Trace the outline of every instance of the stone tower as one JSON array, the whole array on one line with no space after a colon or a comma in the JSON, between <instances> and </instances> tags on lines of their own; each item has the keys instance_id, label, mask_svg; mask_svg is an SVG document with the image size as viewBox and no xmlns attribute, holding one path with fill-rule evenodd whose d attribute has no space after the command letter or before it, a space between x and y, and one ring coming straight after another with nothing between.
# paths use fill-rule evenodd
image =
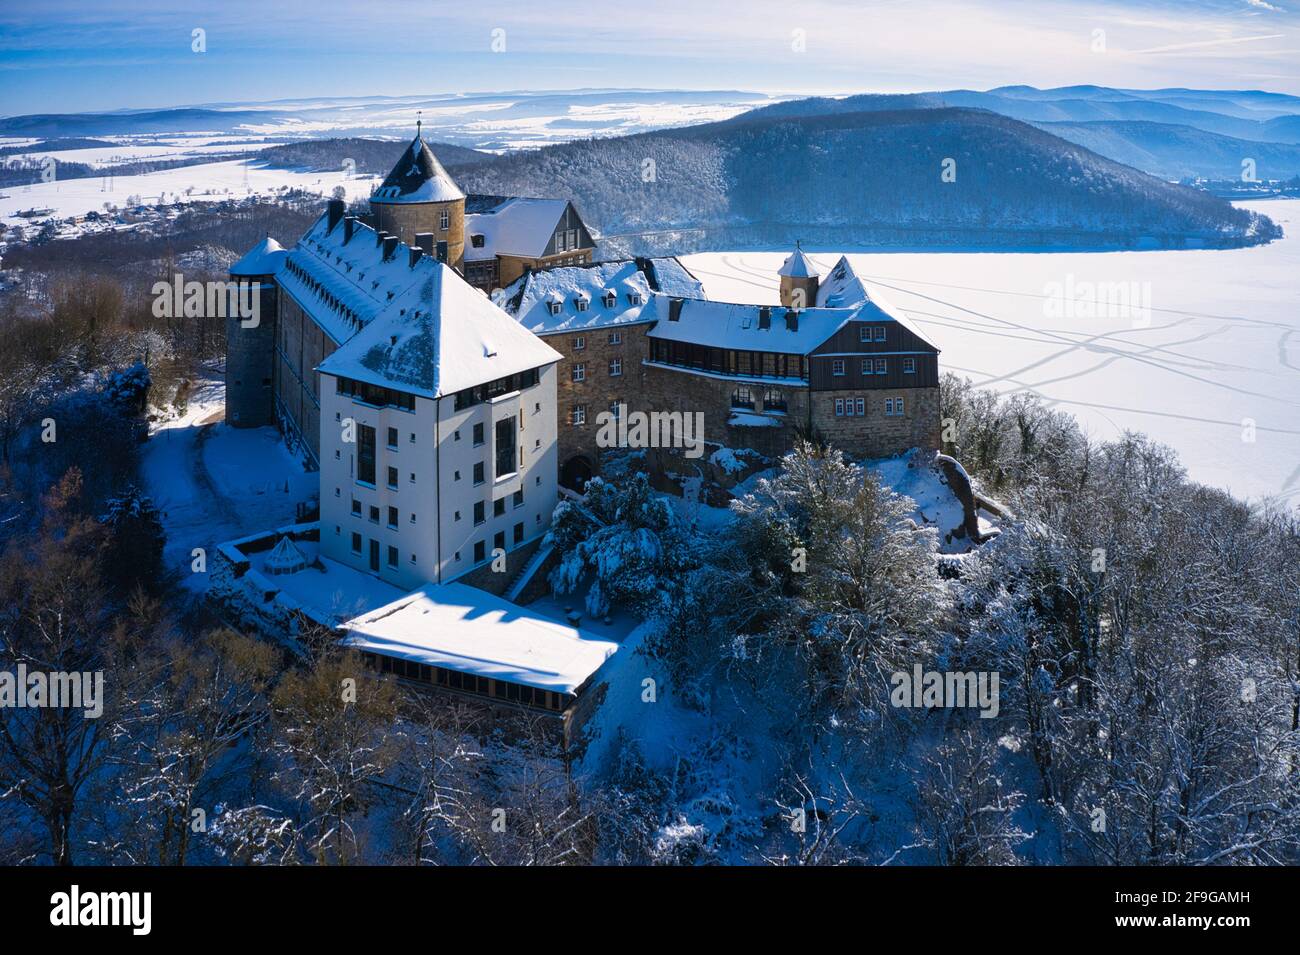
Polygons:
<instances>
[{"instance_id":1,"label":"stone tower","mask_svg":"<svg viewBox=\"0 0 1300 955\"><path fill-rule=\"evenodd\" d=\"M287 253L275 240L268 236L230 267L230 282L252 285L251 293L242 291L232 294L232 300L252 304L252 296L256 296L256 312L252 317L236 308L228 308L226 320L226 422L237 427L257 427L274 423L273 371L278 293L275 275Z\"/></svg>"},{"instance_id":2,"label":"stone tower","mask_svg":"<svg viewBox=\"0 0 1300 955\"><path fill-rule=\"evenodd\" d=\"M375 230L399 237L399 241L411 246L424 245L428 253L463 273L465 196L436 158L419 132L383 182L370 197ZM417 236L424 236L418 243Z\"/></svg>"},{"instance_id":3,"label":"stone tower","mask_svg":"<svg viewBox=\"0 0 1300 955\"><path fill-rule=\"evenodd\" d=\"M804 254L796 242L796 249L785 261L778 273L780 277L780 302L784 307L797 309L809 308L816 306L819 283L819 274L816 268Z\"/></svg>"}]
</instances>

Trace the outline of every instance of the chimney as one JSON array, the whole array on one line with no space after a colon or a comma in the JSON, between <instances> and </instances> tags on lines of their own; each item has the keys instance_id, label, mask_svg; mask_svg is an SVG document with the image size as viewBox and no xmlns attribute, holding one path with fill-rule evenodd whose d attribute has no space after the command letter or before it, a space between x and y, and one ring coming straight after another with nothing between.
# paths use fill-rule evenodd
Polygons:
<instances>
[{"instance_id":1,"label":"chimney","mask_svg":"<svg viewBox=\"0 0 1300 955\"><path fill-rule=\"evenodd\" d=\"M343 240L345 245L349 242L354 234L355 228L359 220L357 216L346 216L343 221L344 229Z\"/></svg>"},{"instance_id":2,"label":"chimney","mask_svg":"<svg viewBox=\"0 0 1300 955\"><path fill-rule=\"evenodd\" d=\"M760 330L770 330L771 308L766 306L761 306L758 311L758 326Z\"/></svg>"},{"instance_id":3,"label":"chimney","mask_svg":"<svg viewBox=\"0 0 1300 955\"><path fill-rule=\"evenodd\" d=\"M375 230L375 240L376 246L382 245L388 234L387 232L380 230Z\"/></svg>"},{"instance_id":4,"label":"chimney","mask_svg":"<svg viewBox=\"0 0 1300 955\"><path fill-rule=\"evenodd\" d=\"M345 201L339 198L332 198L328 201L327 208L327 232L331 232L338 224L343 217L345 209Z\"/></svg>"},{"instance_id":5,"label":"chimney","mask_svg":"<svg viewBox=\"0 0 1300 955\"><path fill-rule=\"evenodd\" d=\"M422 232L414 234L415 246L422 250L424 254L432 256L434 248L434 233L430 232Z\"/></svg>"},{"instance_id":6,"label":"chimney","mask_svg":"<svg viewBox=\"0 0 1300 955\"><path fill-rule=\"evenodd\" d=\"M413 269L424 255L424 250L417 246L409 247L409 267Z\"/></svg>"},{"instance_id":7,"label":"chimney","mask_svg":"<svg viewBox=\"0 0 1300 955\"><path fill-rule=\"evenodd\" d=\"M674 297L669 300L669 313L668 320L672 322L676 322L680 320L680 316L684 302L683 298L678 298Z\"/></svg>"},{"instance_id":8,"label":"chimney","mask_svg":"<svg viewBox=\"0 0 1300 955\"><path fill-rule=\"evenodd\" d=\"M385 235L383 238L383 251L382 260L386 261L390 259L394 256L398 242L398 237L394 235Z\"/></svg>"}]
</instances>

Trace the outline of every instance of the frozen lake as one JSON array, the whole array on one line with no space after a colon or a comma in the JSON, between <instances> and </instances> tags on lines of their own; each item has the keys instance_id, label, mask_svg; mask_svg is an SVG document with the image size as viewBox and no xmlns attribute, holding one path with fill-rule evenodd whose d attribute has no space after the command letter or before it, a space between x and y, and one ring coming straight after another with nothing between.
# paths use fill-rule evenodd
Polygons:
<instances>
[{"instance_id":1,"label":"frozen lake","mask_svg":"<svg viewBox=\"0 0 1300 955\"><path fill-rule=\"evenodd\" d=\"M976 384L1005 392L1030 391L1072 414L1098 439L1112 438L1126 430L1142 431L1177 450L1191 477L1250 499L1274 497L1300 502L1300 201L1268 200L1240 204L1269 215L1284 227L1287 237L1270 245L1238 250L1089 253L848 253L858 273L907 314L942 350L941 369L970 377ZM682 258L713 299L757 303L776 301L777 269L787 252L700 253ZM810 250L810 256L825 274L838 258L839 250Z\"/></svg>"}]
</instances>

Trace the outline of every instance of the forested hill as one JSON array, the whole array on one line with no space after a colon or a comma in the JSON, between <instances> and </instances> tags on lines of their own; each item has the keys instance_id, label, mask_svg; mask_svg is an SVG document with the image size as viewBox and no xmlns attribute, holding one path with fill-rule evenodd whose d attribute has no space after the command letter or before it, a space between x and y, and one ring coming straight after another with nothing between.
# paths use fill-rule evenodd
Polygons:
<instances>
[{"instance_id":1,"label":"forested hill","mask_svg":"<svg viewBox=\"0 0 1300 955\"><path fill-rule=\"evenodd\" d=\"M359 138L329 138L331 139L308 140L269 147L259 152L258 156L273 166L322 170L338 170L346 160L353 160L357 174L371 174L386 175L400 156L404 143L387 140ZM430 143L431 147L443 165L449 169L469 163L488 162L494 159L492 154L446 143Z\"/></svg>"},{"instance_id":2,"label":"forested hill","mask_svg":"<svg viewBox=\"0 0 1300 955\"><path fill-rule=\"evenodd\" d=\"M573 197L586 220L606 236L677 229L701 230L672 236L651 235L615 241L616 251L645 250L667 242L679 251L751 244L784 244L793 240L908 245L1125 247L1143 244L1252 244L1281 234L1273 222L1206 194L1160 181L1023 122L985 111L962 108L920 108L787 116L758 111L723 122L624 137L571 142L458 169L457 182L468 192ZM942 177L946 159L955 160L953 182Z\"/></svg>"}]
</instances>

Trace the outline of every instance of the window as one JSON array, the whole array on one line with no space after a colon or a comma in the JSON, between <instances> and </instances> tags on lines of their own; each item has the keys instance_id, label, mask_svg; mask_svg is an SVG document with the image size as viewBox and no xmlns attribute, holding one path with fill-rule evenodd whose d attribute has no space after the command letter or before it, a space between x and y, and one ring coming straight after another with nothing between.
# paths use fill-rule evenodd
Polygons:
<instances>
[{"instance_id":1,"label":"window","mask_svg":"<svg viewBox=\"0 0 1300 955\"><path fill-rule=\"evenodd\" d=\"M885 401L885 414L888 416L903 416L905 412L904 400L901 396L897 398L887 398Z\"/></svg>"},{"instance_id":2,"label":"window","mask_svg":"<svg viewBox=\"0 0 1300 955\"><path fill-rule=\"evenodd\" d=\"M867 342L871 341L871 327L866 325L859 326L860 342Z\"/></svg>"},{"instance_id":3,"label":"window","mask_svg":"<svg viewBox=\"0 0 1300 955\"><path fill-rule=\"evenodd\" d=\"M615 345L621 344L621 332L616 330L610 332L609 335L608 344Z\"/></svg>"},{"instance_id":4,"label":"window","mask_svg":"<svg viewBox=\"0 0 1300 955\"><path fill-rule=\"evenodd\" d=\"M630 305L637 306L642 304L642 295L638 292L630 292L627 297Z\"/></svg>"},{"instance_id":5,"label":"window","mask_svg":"<svg viewBox=\"0 0 1300 955\"><path fill-rule=\"evenodd\" d=\"M605 308L613 308L616 303L617 297L616 293L612 290L607 290L602 297L603 304Z\"/></svg>"},{"instance_id":6,"label":"window","mask_svg":"<svg viewBox=\"0 0 1300 955\"><path fill-rule=\"evenodd\" d=\"M485 522L485 506L484 502L480 501L474 504L474 523L476 526Z\"/></svg>"},{"instance_id":7,"label":"window","mask_svg":"<svg viewBox=\"0 0 1300 955\"><path fill-rule=\"evenodd\" d=\"M835 416L844 416L844 406L845 402L843 398L835 398Z\"/></svg>"},{"instance_id":8,"label":"window","mask_svg":"<svg viewBox=\"0 0 1300 955\"><path fill-rule=\"evenodd\" d=\"M574 299L575 307L578 312L584 312L588 310L589 300L584 294Z\"/></svg>"},{"instance_id":9,"label":"window","mask_svg":"<svg viewBox=\"0 0 1300 955\"><path fill-rule=\"evenodd\" d=\"M577 351L584 350L586 346L585 341L585 336L576 336L573 341L573 350Z\"/></svg>"},{"instance_id":10,"label":"window","mask_svg":"<svg viewBox=\"0 0 1300 955\"><path fill-rule=\"evenodd\" d=\"M397 547L391 545L387 547L387 565L394 568L398 566L399 558L399 553Z\"/></svg>"},{"instance_id":11,"label":"window","mask_svg":"<svg viewBox=\"0 0 1300 955\"><path fill-rule=\"evenodd\" d=\"M493 542L494 550L505 550L506 540L504 531L499 531L494 534Z\"/></svg>"},{"instance_id":12,"label":"window","mask_svg":"<svg viewBox=\"0 0 1300 955\"><path fill-rule=\"evenodd\" d=\"M906 374L914 374L916 370L915 358L903 358L903 372Z\"/></svg>"},{"instance_id":13,"label":"window","mask_svg":"<svg viewBox=\"0 0 1300 955\"><path fill-rule=\"evenodd\" d=\"M752 409L754 406L754 402L752 392L749 386L742 386L737 387L733 393L731 402L732 407Z\"/></svg>"},{"instance_id":14,"label":"window","mask_svg":"<svg viewBox=\"0 0 1300 955\"><path fill-rule=\"evenodd\" d=\"M787 410L787 406L786 401L782 392L776 389L765 389L763 396L763 405L765 410L783 412Z\"/></svg>"},{"instance_id":15,"label":"window","mask_svg":"<svg viewBox=\"0 0 1300 955\"><path fill-rule=\"evenodd\" d=\"M562 301L552 299L547 303L549 312L553 316L559 315L562 309Z\"/></svg>"},{"instance_id":16,"label":"window","mask_svg":"<svg viewBox=\"0 0 1300 955\"><path fill-rule=\"evenodd\" d=\"M855 414L858 416L865 416L865 399L861 397L855 399Z\"/></svg>"},{"instance_id":17,"label":"window","mask_svg":"<svg viewBox=\"0 0 1300 955\"><path fill-rule=\"evenodd\" d=\"M473 468L473 484L478 485L484 483L485 466L483 462L477 462Z\"/></svg>"},{"instance_id":18,"label":"window","mask_svg":"<svg viewBox=\"0 0 1300 955\"><path fill-rule=\"evenodd\" d=\"M494 517L504 515L506 510L505 501L504 497L493 500L493 507Z\"/></svg>"},{"instance_id":19,"label":"window","mask_svg":"<svg viewBox=\"0 0 1300 955\"><path fill-rule=\"evenodd\" d=\"M398 509L394 507L390 506L387 509L387 524L389 528L397 529L398 521Z\"/></svg>"},{"instance_id":20,"label":"window","mask_svg":"<svg viewBox=\"0 0 1300 955\"><path fill-rule=\"evenodd\" d=\"M446 231L449 229L449 211L444 209L440 213L440 231Z\"/></svg>"},{"instance_id":21,"label":"window","mask_svg":"<svg viewBox=\"0 0 1300 955\"><path fill-rule=\"evenodd\" d=\"M416 512L411 512L409 516L409 523L414 524L416 523Z\"/></svg>"},{"instance_id":22,"label":"window","mask_svg":"<svg viewBox=\"0 0 1300 955\"><path fill-rule=\"evenodd\" d=\"M523 541L524 537L524 523L516 523L513 528L513 543L517 545Z\"/></svg>"},{"instance_id":23,"label":"window","mask_svg":"<svg viewBox=\"0 0 1300 955\"><path fill-rule=\"evenodd\" d=\"M886 330L885 326L874 326L874 342L886 342Z\"/></svg>"},{"instance_id":24,"label":"window","mask_svg":"<svg viewBox=\"0 0 1300 955\"><path fill-rule=\"evenodd\" d=\"M513 506L517 508L523 506L524 502L524 493L521 487L513 492Z\"/></svg>"},{"instance_id":25,"label":"window","mask_svg":"<svg viewBox=\"0 0 1300 955\"><path fill-rule=\"evenodd\" d=\"M375 483L376 453L376 436L374 428L366 425L358 425L358 467L357 478L360 482L372 485Z\"/></svg>"},{"instance_id":26,"label":"window","mask_svg":"<svg viewBox=\"0 0 1300 955\"><path fill-rule=\"evenodd\" d=\"M485 550L486 546L484 541L477 541L474 546L474 563L482 563L485 559Z\"/></svg>"},{"instance_id":27,"label":"window","mask_svg":"<svg viewBox=\"0 0 1300 955\"><path fill-rule=\"evenodd\" d=\"M351 536L351 549L353 554L360 555L362 551L362 537L360 533L353 532Z\"/></svg>"},{"instance_id":28,"label":"window","mask_svg":"<svg viewBox=\"0 0 1300 955\"><path fill-rule=\"evenodd\" d=\"M578 383L585 381L585 363L575 363L572 367L571 377L573 382Z\"/></svg>"},{"instance_id":29,"label":"window","mask_svg":"<svg viewBox=\"0 0 1300 955\"><path fill-rule=\"evenodd\" d=\"M391 489L397 489L399 481L399 476L398 469L390 466L386 468L387 474L387 486Z\"/></svg>"},{"instance_id":30,"label":"window","mask_svg":"<svg viewBox=\"0 0 1300 955\"><path fill-rule=\"evenodd\" d=\"M416 554L412 553L409 559L411 564L415 564L417 562L417 558Z\"/></svg>"},{"instance_id":31,"label":"window","mask_svg":"<svg viewBox=\"0 0 1300 955\"><path fill-rule=\"evenodd\" d=\"M355 516L360 516L362 511L362 506L360 501L354 498L351 500L351 513Z\"/></svg>"},{"instance_id":32,"label":"window","mask_svg":"<svg viewBox=\"0 0 1300 955\"><path fill-rule=\"evenodd\" d=\"M409 433L409 443L413 444L416 443L416 437L415 433Z\"/></svg>"},{"instance_id":33,"label":"window","mask_svg":"<svg viewBox=\"0 0 1300 955\"><path fill-rule=\"evenodd\" d=\"M416 480L416 476L414 472L409 472L409 482L414 484Z\"/></svg>"},{"instance_id":34,"label":"window","mask_svg":"<svg viewBox=\"0 0 1300 955\"><path fill-rule=\"evenodd\" d=\"M615 422L619 421L621 418L622 401L616 399L609 407L609 412Z\"/></svg>"},{"instance_id":35,"label":"window","mask_svg":"<svg viewBox=\"0 0 1300 955\"><path fill-rule=\"evenodd\" d=\"M459 470L455 470L453 474L453 480L458 482L461 478L461 474Z\"/></svg>"},{"instance_id":36,"label":"window","mask_svg":"<svg viewBox=\"0 0 1300 955\"><path fill-rule=\"evenodd\" d=\"M622 362L621 358L615 358L610 360L609 365L609 376L614 377L621 376L622 372Z\"/></svg>"},{"instance_id":37,"label":"window","mask_svg":"<svg viewBox=\"0 0 1300 955\"><path fill-rule=\"evenodd\" d=\"M585 425L586 417L586 410L585 405L580 404L572 406L570 417L570 423L575 426L580 426Z\"/></svg>"},{"instance_id":38,"label":"window","mask_svg":"<svg viewBox=\"0 0 1300 955\"><path fill-rule=\"evenodd\" d=\"M485 432L483 423L477 423L473 425L473 445L476 447L483 445L485 440Z\"/></svg>"},{"instance_id":39,"label":"window","mask_svg":"<svg viewBox=\"0 0 1300 955\"><path fill-rule=\"evenodd\" d=\"M875 361L875 374L880 375L887 374L887 359L883 358L877 358Z\"/></svg>"},{"instance_id":40,"label":"window","mask_svg":"<svg viewBox=\"0 0 1300 955\"><path fill-rule=\"evenodd\" d=\"M387 447L394 450L398 449L398 442L399 438L397 429L390 426L387 430Z\"/></svg>"},{"instance_id":41,"label":"window","mask_svg":"<svg viewBox=\"0 0 1300 955\"><path fill-rule=\"evenodd\" d=\"M861 360L861 374L864 376L868 376L873 374L873 360L870 358L865 358Z\"/></svg>"},{"instance_id":42,"label":"window","mask_svg":"<svg viewBox=\"0 0 1300 955\"><path fill-rule=\"evenodd\" d=\"M368 513L370 522L377 524L379 523L379 516L380 512L378 506L372 505L369 508Z\"/></svg>"},{"instance_id":43,"label":"window","mask_svg":"<svg viewBox=\"0 0 1300 955\"><path fill-rule=\"evenodd\" d=\"M495 427L496 465L495 475L499 478L515 472L518 468L516 446L516 422L514 416L497 420Z\"/></svg>"},{"instance_id":44,"label":"window","mask_svg":"<svg viewBox=\"0 0 1300 955\"><path fill-rule=\"evenodd\" d=\"M845 363L844 359L832 359L832 374L835 376L845 376Z\"/></svg>"},{"instance_id":45,"label":"window","mask_svg":"<svg viewBox=\"0 0 1300 955\"><path fill-rule=\"evenodd\" d=\"M844 401L844 416L855 416L855 406L854 399L850 398L846 398Z\"/></svg>"}]
</instances>

